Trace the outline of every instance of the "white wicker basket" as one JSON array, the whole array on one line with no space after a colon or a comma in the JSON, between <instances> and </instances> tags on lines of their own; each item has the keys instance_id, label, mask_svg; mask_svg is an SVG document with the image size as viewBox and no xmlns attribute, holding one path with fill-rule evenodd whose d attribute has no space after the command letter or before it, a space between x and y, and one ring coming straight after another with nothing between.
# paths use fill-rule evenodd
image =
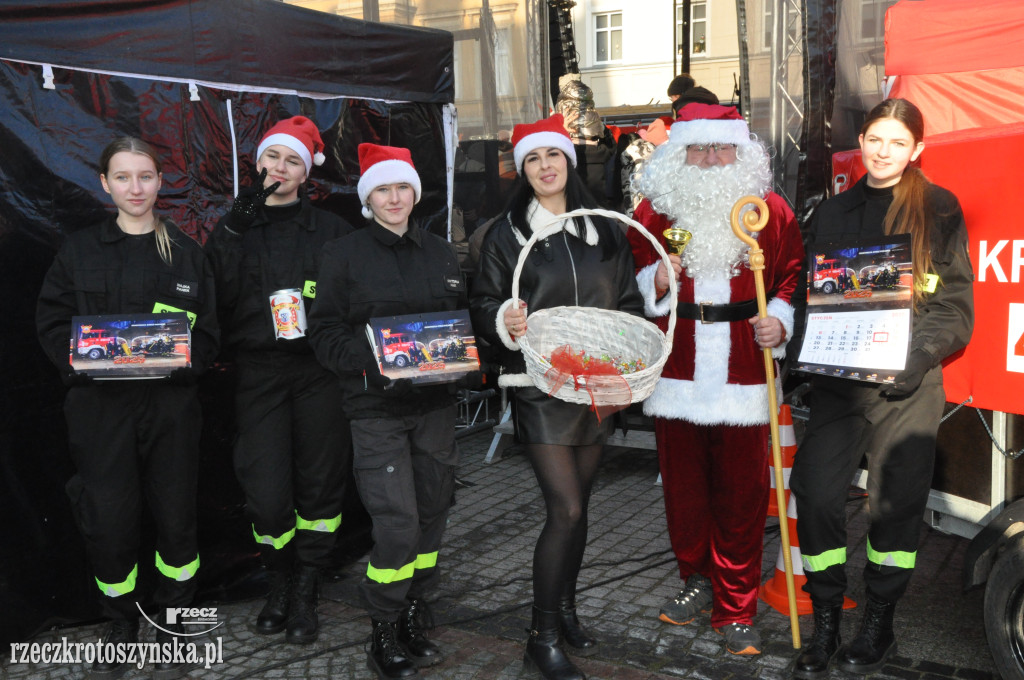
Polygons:
<instances>
[{"instance_id":1,"label":"white wicker basket","mask_svg":"<svg viewBox=\"0 0 1024 680\"><path fill-rule=\"evenodd\" d=\"M590 356L617 356L627 360L642 358L646 366L643 370L621 375L630 391L629 401L634 403L644 400L653 392L672 347L672 340L676 323L676 305L671 305L667 331L664 335L654 323L627 313L590 307L563 306L544 309L528 314L527 333L518 340L525 361L527 375L541 391L548 391L548 382L543 378L552 365L544 356L550 357L553 350L568 343L574 351L584 350ZM534 232L521 251L512 279L512 299L519 299L519 280L525 262L534 244L566 228L576 216L597 215L620 221L638 230L653 246L670 272L671 265L663 246L641 224L617 212L595 209L579 209L556 217L551 223ZM571 403L590 404L593 400L586 389L589 376L583 375L562 385L552 396ZM612 385L596 380L590 384L591 392L616 388ZM670 277L670 299L675 300L677 295L675 277Z\"/></svg>"}]
</instances>

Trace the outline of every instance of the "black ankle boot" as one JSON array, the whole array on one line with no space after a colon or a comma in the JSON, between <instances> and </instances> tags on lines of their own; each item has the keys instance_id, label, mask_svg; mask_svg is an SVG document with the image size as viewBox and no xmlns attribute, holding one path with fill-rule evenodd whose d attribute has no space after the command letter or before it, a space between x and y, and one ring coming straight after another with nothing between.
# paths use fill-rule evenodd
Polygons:
<instances>
[{"instance_id":1,"label":"black ankle boot","mask_svg":"<svg viewBox=\"0 0 1024 680\"><path fill-rule=\"evenodd\" d=\"M255 627L256 632L263 635L275 635L285 629L288 616L288 605L291 593L292 578L288 571L273 571L272 576L271 588L267 596L266 603L257 616Z\"/></svg>"},{"instance_id":2,"label":"black ankle boot","mask_svg":"<svg viewBox=\"0 0 1024 680\"><path fill-rule=\"evenodd\" d=\"M408 658L418 667L429 667L441 662L444 657L440 648L426 637L425 630L433 627L432 618L425 602L420 599L411 599L409 605L401 612L397 623L396 638L405 651Z\"/></svg>"},{"instance_id":3,"label":"black ankle boot","mask_svg":"<svg viewBox=\"0 0 1024 680\"><path fill-rule=\"evenodd\" d=\"M130 618L126 619L114 619L103 638L103 642L113 644L138 642L139 623L138 618ZM98 660L92 664L89 678L100 678L104 680L112 680L120 677L126 673L130 667L127 663L119 662L115 659L105 659L102 663Z\"/></svg>"},{"instance_id":4,"label":"black ankle boot","mask_svg":"<svg viewBox=\"0 0 1024 680\"><path fill-rule=\"evenodd\" d=\"M368 654L368 667L375 672L380 680L399 680L419 677L417 667L406 655L396 639L395 623L374 619L373 624L372 642Z\"/></svg>"},{"instance_id":5,"label":"black ankle boot","mask_svg":"<svg viewBox=\"0 0 1024 680\"><path fill-rule=\"evenodd\" d=\"M874 600L869 597L860 631L855 639L840 651L838 665L841 670L863 674L871 673L881 669L887 658L896 651L896 642L893 630L893 618L895 602L886 602Z\"/></svg>"},{"instance_id":6,"label":"black ankle boot","mask_svg":"<svg viewBox=\"0 0 1024 680\"><path fill-rule=\"evenodd\" d=\"M524 657L524 665L527 669L539 671L545 680L586 680L586 676L571 662L559 645L559 633L558 628L559 612L542 610L534 606L532 612L532 623Z\"/></svg>"},{"instance_id":7,"label":"black ankle boot","mask_svg":"<svg viewBox=\"0 0 1024 680\"><path fill-rule=\"evenodd\" d=\"M565 642L579 654L586 655L596 651L597 641L581 625L576 613L575 595L566 595L561 598L559 605L559 629L563 636Z\"/></svg>"},{"instance_id":8,"label":"black ankle boot","mask_svg":"<svg viewBox=\"0 0 1024 680\"><path fill-rule=\"evenodd\" d=\"M314 642L317 638L319 628L317 614L319 571L317 567L306 565L299 565L295 574L288 609L286 641L293 644L308 644Z\"/></svg>"},{"instance_id":9,"label":"black ankle boot","mask_svg":"<svg viewBox=\"0 0 1024 680\"><path fill-rule=\"evenodd\" d=\"M822 607L814 605L814 634L809 644L805 646L797 658L794 669L793 676L801 680L818 680L827 676L830 664L841 644L840 631L840 625L842 606Z\"/></svg>"},{"instance_id":10,"label":"black ankle boot","mask_svg":"<svg viewBox=\"0 0 1024 680\"><path fill-rule=\"evenodd\" d=\"M161 617L159 625L156 631L155 642L166 647L162 647L162 654L173 654L175 643L182 645L186 640L181 636L184 631L184 626L179 622L167 623L165 617ZM176 662L171 656L167 661L156 664L152 674L153 680L174 680L185 676L189 670L189 665L184 662Z\"/></svg>"}]
</instances>

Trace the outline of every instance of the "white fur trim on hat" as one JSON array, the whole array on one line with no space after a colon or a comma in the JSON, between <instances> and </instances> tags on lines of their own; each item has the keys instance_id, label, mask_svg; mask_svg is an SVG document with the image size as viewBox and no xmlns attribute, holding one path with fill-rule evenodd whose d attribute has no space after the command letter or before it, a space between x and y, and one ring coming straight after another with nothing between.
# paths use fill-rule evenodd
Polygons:
<instances>
[{"instance_id":1,"label":"white fur trim on hat","mask_svg":"<svg viewBox=\"0 0 1024 680\"><path fill-rule=\"evenodd\" d=\"M726 143L741 145L746 145L752 142L747 121L740 119L712 120L708 119L697 119L699 120L679 121L673 123L670 129L669 143L675 145Z\"/></svg>"},{"instance_id":2,"label":"white fur trim on hat","mask_svg":"<svg viewBox=\"0 0 1024 680\"><path fill-rule=\"evenodd\" d=\"M514 159L517 171L521 173L524 160L527 155L535 149L552 147L563 151L571 162L573 167L577 166L576 152L571 139L566 135L550 131L540 131L525 136L514 146Z\"/></svg>"},{"instance_id":3,"label":"white fur trim on hat","mask_svg":"<svg viewBox=\"0 0 1024 680\"><path fill-rule=\"evenodd\" d=\"M401 183L407 183L413 187L415 194L415 203L419 203L421 196L421 183L419 175L413 166L403 160L389 159L376 162L361 175L357 186L357 190L360 202L363 206L363 213L368 219L372 214L367 206L368 197L373 190L382 185Z\"/></svg>"},{"instance_id":4,"label":"white fur trim on hat","mask_svg":"<svg viewBox=\"0 0 1024 680\"><path fill-rule=\"evenodd\" d=\"M298 154L302 159L305 165L307 175L308 175L315 160L320 159L314 164L321 165L324 161L324 154L317 152L316 156L311 157L309 148L297 138L291 135L282 133L276 133L268 136L262 140L258 148L256 157L260 158L265 150L271 146L278 145L284 146Z\"/></svg>"}]
</instances>

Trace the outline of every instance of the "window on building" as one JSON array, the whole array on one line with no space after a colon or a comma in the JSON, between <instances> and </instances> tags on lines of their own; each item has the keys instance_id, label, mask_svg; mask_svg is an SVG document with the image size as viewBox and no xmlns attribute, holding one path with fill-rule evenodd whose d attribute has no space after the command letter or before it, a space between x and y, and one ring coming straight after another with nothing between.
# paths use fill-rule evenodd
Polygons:
<instances>
[{"instance_id":1,"label":"window on building","mask_svg":"<svg viewBox=\"0 0 1024 680\"><path fill-rule=\"evenodd\" d=\"M512 75L513 67L510 60L510 37L511 29L506 28L496 30L494 56L495 68L496 90L497 96L513 96Z\"/></svg>"},{"instance_id":2,"label":"window on building","mask_svg":"<svg viewBox=\"0 0 1024 680\"><path fill-rule=\"evenodd\" d=\"M706 56L707 48L707 3L703 1L693 1L690 5L690 56ZM676 8L676 25L675 30L677 50L677 55L682 56L684 48L683 42L684 26L684 6L680 3Z\"/></svg>"},{"instance_id":3,"label":"window on building","mask_svg":"<svg viewBox=\"0 0 1024 680\"><path fill-rule=\"evenodd\" d=\"M865 41L872 41L880 39L884 37L884 18L886 10L890 7L895 4L896 0L863 0L861 11L861 39Z\"/></svg>"},{"instance_id":4,"label":"window on building","mask_svg":"<svg viewBox=\"0 0 1024 680\"><path fill-rule=\"evenodd\" d=\"M772 47L772 35L774 20L774 0L764 0L763 46L766 51ZM800 23L800 10L799 5L792 0L784 0L787 7L787 26L790 42L795 41L799 33Z\"/></svg>"},{"instance_id":5,"label":"window on building","mask_svg":"<svg viewBox=\"0 0 1024 680\"><path fill-rule=\"evenodd\" d=\"M598 63L618 61L622 61L622 12L609 12L595 15L595 62Z\"/></svg>"},{"instance_id":6,"label":"window on building","mask_svg":"<svg viewBox=\"0 0 1024 680\"><path fill-rule=\"evenodd\" d=\"M708 22L706 2L691 2L691 22L690 26L691 52L692 56L706 56L707 48L707 26Z\"/></svg>"}]
</instances>

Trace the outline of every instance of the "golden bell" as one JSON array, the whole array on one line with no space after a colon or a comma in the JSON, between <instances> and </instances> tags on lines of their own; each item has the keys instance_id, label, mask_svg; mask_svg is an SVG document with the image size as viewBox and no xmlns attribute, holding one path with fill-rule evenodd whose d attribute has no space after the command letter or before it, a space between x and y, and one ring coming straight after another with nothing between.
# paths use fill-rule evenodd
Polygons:
<instances>
[{"instance_id":1,"label":"golden bell","mask_svg":"<svg viewBox=\"0 0 1024 680\"><path fill-rule=\"evenodd\" d=\"M667 252L670 254L681 255L692 237L692 233L679 227L672 227L664 231L663 235L666 240L668 245Z\"/></svg>"}]
</instances>

